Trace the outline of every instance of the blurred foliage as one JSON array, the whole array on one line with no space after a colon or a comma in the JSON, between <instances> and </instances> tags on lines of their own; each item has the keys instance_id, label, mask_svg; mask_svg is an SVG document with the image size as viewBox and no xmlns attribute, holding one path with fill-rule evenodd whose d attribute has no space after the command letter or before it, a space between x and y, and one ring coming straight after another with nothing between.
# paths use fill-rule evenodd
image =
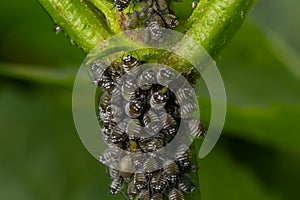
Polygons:
<instances>
[{"instance_id":1,"label":"blurred foliage","mask_svg":"<svg viewBox=\"0 0 300 200\"><path fill-rule=\"evenodd\" d=\"M0 199L7 200L22 199L112 199L108 192L109 179L105 167L96 161L86 150L78 137L72 120L71 103L71 87L77 69L84 58L84 54L69 42L62 32L57 35L52 31L54 24L36 1L0 1L0 128ZM224 80L228 97L228 108L227 119L223 135L215 148L209 156L200 161L200 178L203 200L237 199L290 200L299 199L298 191L300 176L300 127L299 123L300 115L300 66L299 62L300 42L298 38L300 18L298 10L300 2L295 0L282 2L260 1L250 18L233 40L221 53L217 60L218 65ZM208 121L209 109L203 108L202 113L203 119ZM204 94L200 104L207 105ZM113 199L123 199L121 195Z\"/></svg>"}]
</instances>

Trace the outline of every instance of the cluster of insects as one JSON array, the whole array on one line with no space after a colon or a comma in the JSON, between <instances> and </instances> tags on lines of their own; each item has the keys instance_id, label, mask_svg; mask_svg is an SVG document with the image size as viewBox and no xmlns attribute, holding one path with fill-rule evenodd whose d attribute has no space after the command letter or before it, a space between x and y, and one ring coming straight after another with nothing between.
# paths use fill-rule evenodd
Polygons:
<instances>
[{"instance_id":1,"label":"cluster of insects","mask_svg":"<svg viewBox=\"0 0 300 200\"><path fill-rule=\"evenodd\" d=\"M140 27L145 27L148 29L153 40L160 40L163 34L163 28L175 28L179 23L169 6L168 0L114 0L114 4L118 11L122 12L123 10L132 5L134 9L136 4L141 4L140 8L135 10L130 13L127 13L127 18L124 24L124 30L128 30L133 29Z\"/></svg>"},{"instance_id":2,"label":"cluster of insects","mask_svg":"<svg viewBox=\"0 0 300 200\"><path fill-rule=\"evenodd\" d=\"M182 124L184 126L185 134L193 138L202 138L205 134L205 129L203 124L200 120L191 118L195 106L191 101L194 97L193 93L171 68L166 67L154 68L146 68L145 70L141 67L142 61L131 55L122 56L121 61L115 61L109 66L104 66L101 62L96 60L90 66L94 83L97 87L101 88L103 92L99 99L99 117L102 122L102 127L101 136L104 141L111 149L100 156L100 161L109 165L109 174L112 180L110 187L110 193L113 194L123 193L124 186L127 182L127 197L130 199L151 200L149 199L158 200L162 199L179 200L184 199L184 193L192 193L196 185L189 174L197 169L196 164L192 162L191 151L181 138L176 141L176 148L173 153L175 159L165 159L159 162L154 153L171 143L178 134L179 128ZM135 153L135 157L125 155L120 151L115 149L121 149L127 152ZM170 85L176 85L175 89L170 89ZM147 152L148 157L142 155ZM157 168L160 164L163 168Z\"/></svg>"}]
</instances>

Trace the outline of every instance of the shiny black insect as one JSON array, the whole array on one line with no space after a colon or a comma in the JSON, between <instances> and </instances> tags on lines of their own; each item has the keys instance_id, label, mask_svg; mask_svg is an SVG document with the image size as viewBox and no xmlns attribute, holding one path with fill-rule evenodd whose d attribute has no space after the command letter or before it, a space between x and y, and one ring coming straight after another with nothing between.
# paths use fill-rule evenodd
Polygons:
<instances>
[{"instance_id":1,"label":"shiny black insect","mask_svg":"<svg viewBox=\"0 0 300 200\"><path fill-rule=\"evenodd\" d=\"M121 106L124 101L123 99L122 101L122 89L118 86L116 86L111 92L111 100L112 104L114 104L120 106Z\"/></svg>"},{"instance_id":2,"label":"shiny black insect","mask_svg":"<svg viewBox=\"0 0 300 200\"><path fill-rule=\"evenodd\" d=\"M115 87L116 85L114 81L109 77L105 76L101 76L103 77L99 77L96 81L95 79L94 84L96 85L105 91L108 91L106 92L111 93Z\"/></svg>"},{"instance_id":3,"label":"shiny black insect","mask_svg":"<svg viewBox=\"0 0 300 200\"><path fill-rule=\"evenodd\" d=\"M114 142L113 144L109 136L109 135L102 133L102 139L105 143L107 146L113 146L114 144Z\"/></svg>"},{"instance_id":4,"label":"shiny black insect","mask_svg":"<svg viewBox=\"0 0 300 200\"><path fill-rule=\"evenodd\" d=\"M130 200L132 200L137 196L138 192L135 186L134 181L132 181L128 183L127 194Z\"/></svg>"},{"instance_id":5,"label":"shiny black insect","mask_svg":"<svg viewBox=\"0 0 300 200\"><path fill-rule=\"evenodd\" d=\"M138 27L139 23L139 13L138 11L134 11L132 14L128 14L128 17L125 23L124 28L126 30L134 29Z\"/></svg>"},{"instance_id":6,"label":"shiny black insect","mask_svg":"<svg viewBox=\"0 0 300 200\"><path fill-rule=\"evenodd\" d=\"M178 20L177 20L175 15L170 14L166 14L162 16L164 17L163 18L167 27L172 28L174 28L179 24Z\"/></svg>"},{"instance_id":7,"label":"shiny black insect","mask_svg":"<svg viewBox=\"0 0 300 200\"><path fill-rule=\"evenodd\" d=\"M175 119L169 114L166 115L166 120L161 131L163 133L167 136L169 136L171 138L175 136L177 132L178 128L178 125Z\"/></svg>"},{"instance_id":8,"label":"shiny black insect","mask_svg":"<svg viewBox=\"0 0 300 200\"><path fill-rule=\"evenodd\" d=\"M144 189L140 191L138 195L138 200L150 200L150 194L149 190L145 189Z\"/></svg>"},{"instance_id":9,"label":"shiny black insect","mask_svg":"<svg viewBox=\"0 0 300 200\"><path fill-rule=\"evenodd\" d=\"M99 111L99 115L105 127L108 127L111 121L106 112L106 108L105 110L102 110L100 107Z\"/></svg>"},{"instance_id":10,"label":"shiny black insect","mask_svg":"<svg viewBox=\"0 0 300 200\"><path fill-rule=\"evenodd\" d=\"M179 190L175 188L174 188L170 191L169 196L169 200L184 200L184 196L183 193Z\"/></svg>"},{"instance_id":11,"label":"shiny black insect","mask_svg":"<svg viewBox=\"0 0 300 200\"><path fill-rule=\"evenodd\" d=\"M114 4L118 11L120 12L127 8L129 5L131 1L132 0L114 0Z\"/></svg>"},{"instance_id":12,"label":"shiny black insect","mask_svg":"<svg viewBox=\"0 0 300 200\"><path fill-rule=\"evenodd\" d=\"M109 174L111 179L116 179L120 177L120 171L119 171L114 168L109 168Z\"/></svg>"},{"instance_id":13,"label":"shiny black insect","mask_svg":"<svg viewBox=\"0 0 300 200\"><path fill-rule=\"evenodd\" d=\"M116 82L118 84L122 84L122 76L124 73L123 69L120 63L116 62L113 62L108 68L107 70L114 82Z\"/></svg>"},{"instance_id":14,"label":"shiny black insect","mask_svg":"<svg viewBox=\"0 0 300 200\"><path fill-rule=\"evenodd\" d=\"M105 71L106 71L106 66L104 66L102 62L98 60L94 61L91 65L90 70L91 68L91 73L92 73L91 75L93 79L95 79L99 78L103 76Z\"/></svg>"},{"instance_id":15,"label":"shiny black insect","mask_svg":"<svg viewBox=\"0 0 300 200\"><path fill-rule=\"evenodd\" d=\"M150 31L151 37L154 41L159 41L159 42L163 41L163 29L165 26L165 24L162 18L158 15L155 15L151 17L149 21L148 27Z\"/></svg>"},{"instance_id":16,"label":"shiny black insect","mask_svg":"<svg viewBox=\"0 0 300 200\"><path fill-rule=\"evenodd\" d=\"M180 105L180 117L184 119L189 118L192 116L193 112L197 111L196 110L196 106L194 102L185 102L181 104Z\"/></svg>"},{"instance_id":17,"label":"shiny black insect","mask_svg":"<svg viewBox=\"0 0 300 200\"><path fill-rule=\"evenodd\" d=\"M131 100L126 104L125 109L125 113L131 118L136 118L140 116L142 114L143 110L143 105L141 101L135 100Z\"/></svg>"},{"instance_id":18,"label":"shiny black insect","mask_svg":"<svg viewBox=\"0 0 300 200\"><path fill-rule=\"evenodd\" d=\"M102 128L101 131L103 135L108 136L110 135L116 126L116 123L111 121L106 122L108 123L104 123ZM101 120L103 120L102 118Z\"/></svg>"},{"instance_id":19,"label":"shiny black insect","mask_svg":"<svg viewBox=\"0 0 300 200\"><path fill-rule=\"evenodd\" d=\"M139 120L137 119L131 119L128 123L126 129L126 133L128 134L128 138L131 140L136 140L134 139L140 138L141 134L142 126Z\"/></svg>"},{"instance_id":20,"label":"shiny black insect","mask_svg":"<svg viewBox=\"0 0 300 200\"><path fill-rule=\"evenodd\" d=\"M111 95L106 92L104 92L101 96L99 102L99 109L104 110L105 112L106 108L110 105L111 98Z\"/></svg>"},{"instance_id":21,"label":"shiny black insect","mask_svg":"<svg viewBox=\"0 0 300 200\"><path fill-rule=\"evenodd\" d=\"M174 72L171 68L162 68L158 71L157 75L157 79L158 83L164 86L166 86L170 83L176 78L176 74Z\"/></svg>"},{"instance_id":22,"label":"shiny black insect","mask_svg":"<svg viewBox=\"0 0 300 200\"><path fill-rule=\"evenodd\" d=\"M152 85L155 83L156 79L156 75L154 71L155 70L150 69L150 70L143 71L141 75L139 77L137 83L139 87L143 90L147 90L151 89Z\"/></svg>"},{"instance_id":23,"label":"shiny black insect","mask_svg":"<svg viewBox=\"0 0 300 200\"><path fill-rule=\"evenodd\" d=\"M111 104L107 106L105 110L101 110L100 108L100 115L101 119L104 121L104 124L106 120L110 120L109 121L117 123L118 122L122 120L123 116L121 108L115 105L114 105Z\"/></svg>"},{"instance_id":24,"label":"shiny black insect","mask_svg":"<svg viewBox=\"0 0 300 200\"><path fill-rule=\"evenodd\" d=\"M161 116L156 113L152 111L149 111L144 114L143 121L144 122L146 131L151 135L153 135L157 133L162 129L163 125L162 118L164 116Z\"/></svg>"},{"instance_id":25,"label":"shiny black insect","mask_svg":"<svg viewBox=\"0 0 300 200\"><path fill-rule=\"evenodd\" d=\"M120 124L118 124L118 125L108 137L109 138L111 142L116 144L117 143L123 142L127 137L127 135L126 135L124 126L123 126Z\"/></svg>"},{"instance_id":26,"label":"shiny black insect","mask_svg":"<svg viewBox=\"0 0 300 200\"><path fill-rule=\"evenodd\" d=\"M133 182L134 180L134 184L137 189L137 190L141 190L146 188L147 187L147 183L148 183L147 179L145 175L141 170L140 172L136 172L134 175Z\"/></svg>"},{"instance_id":27,"label":"shiny black insect","mask_svg":"<svg viewBox=\"0 0 300 200\"><path fill-rule=\"evenodd\" d=\"M175 155L176 161L179 165L180 167L184 169L185 168L189 168L191 164L191 152L189 148L184 145L180 145L177 150L176 154Z\"/></svg>"},{"instance_id":28,"label":"shiny black insect","mask_svg":"<svg viewBox=\"0 0 300 200\"><path fill-rule=\"evenodd\" d=\"M137 150L136 150L134 155L132 155L132 160L133 166L135 171L140 171L142 170L145 159L142 153L141 149L137 148Z\"/></svg>"},{"instance_id":29,"label":"shiny black insect","mask_svg":"<svg viewBox=\"0 0 300 200\"><path fill-rule=\"evenodd\" d=\"M140 61L131 55L126 55L128 56L123 57L122 62L122 66L125 72L130 75L133 76L135 76L138 72L140 68L139 69Z\"/></svg>"},{"instance_id":30,"label":"shiny black insect","mask_svg":"<svg viewBox=\"0 0 300 200\"><path fill-rule=\"evenodd\" d=\"M180 106L176 104L167 104L165 107L166 112L172 116L176 119L180 119Z\"/></svg>"},{"instance_id":31,"label":"shiny black insect","mask_svg":"<svg viewBox=\"0 0 300 200\"><path fill-rule=\"evenodd\" d=\"M153 136L153 138L158 140L162 142L162 147L161 148L165 146L166 146L166 144L172 139L168 137L168 136L161 132L158 133Z\"/></svg>"},{"instance_id":32,"label":"shiny black insect","mask_svg":"<svg viewBox=\"0 0 300 200\"><path fill-rule=\"evenodd\" d=\"M173 183L177 182L179 173L180 172L178 166L174 161L168 160L164 162L163 167L164 177L165 175L166 179Z\"/></svg>"},{"instance_id":33,"label":"shiny black insect","mask_svg":"<svg viewBox=\"0 0 300 200\"><path fill-rule=\"evenodd\" d=\"M205 136L205 129L204 125L200 120L192 119L188 121L187 127L190 132L191 135L196 138L200 138Z\"/></svg>"},{"instance_id":34,"label":"shiny black insect","mask_svg":"<svg viewBox=\"0 0 300 200\"><path fill-rule=\"evenodd\" d=\"M160 91L159 92L155 92L151 97L150 100L150 104L153 109L158 110L162 109L166 104L168 99L167 95L164 92Z\"/></svg>"},{"instance_id":35,"label":"shiny black insect","mask_svg":"<svg viewBox=\"0 0 300 200\"><path fill-rule=\"evenodd\" d=\"M150 184L151 182L151 188L152 186L153 193L160 193L166 188L167 184L167 180L164 174L160 171L156 173L152 176L151 180Z\"/></svg>"},{"instance_id":36,"label":"shiny black insect","mask_svg":"<svg viewBox=\"0 0 300 200\"><path fill-rule=\"evenodd\" d=\"M188 173L196 169L191 163L191 154L190 150L184 143L183 137L175 138L181 123L183 123L183 127L194 137L203 137L205 134L205 129L201 121L189 118L195 107L192 103L194 93L185 88L185 84L180 82L180 86L177 87L174 94L167 86L177 82L178 78L174 71L170 68L153 68L142 71L140 68L141 61L130 55L122 57L121 61L115 61L105 71L100 61L94 62L92 72L95 82L104 92L99 100L99 116L103 123L101 131L102 136L109 149L102 154L98 160L110 166L109 170L109 174L112 180L110 187L110 192L115 195L122 190L124 183L128 183L127 192L129 199L134 199L137 197L142 200L152 199L157 200L163 199L167 197L171 200L183 199L182 193L190 193L194 190L195 185ZM170 160L164 161L157 158L155 153L174 140L178 146L175 151L175 161ZM153 15L158 17L158 12L154 12ZM145 158L144 153L151 155ZM129 157L128 152L133 153ZM154 1L159 8L157 1Z\"/></svg>"},{"instance_id":37,"label":"shiny black insect","mask_svg":"<svg viewBox=\"0 0 300 200\"><path fill-rule=\"evenodd\" d=\"M161 13L164 14L168 14L170 12L169 7L167 0L156 0L158 8L161 12L160 15Z\"/></svg>"},{"instance_id":38,"label":"shiny black insect","mask_svg":"<svg viewBox=\"0 0 300 200\"><path fill-rule=\"evenodd\" d=\"M150 137L150 138L141 139L139 143L139 144L141 148L144 152L155 152L162 148L163 146L163 140L155 138Z\"/></svg>"},{"instance_id":39,"label":"shiny black insect","mask_svg":"<svg viewBox=\"0 0 300 200\"><path fill-rule=\"evenodd\" d=\"M182 173L179 179L178 188L180 190L185 193L192 193L195 188L195 185L192 179L189 174L185 173Z\"/></svg>"},{"instance_id":40,"label":"shiny black insect","mask_svg":"<svg viewBox=\"0 0 300 200\"><path fill-rule=\"evenodd\" d=\"M175 16L171 14L171 10L170 9L168 0L146 0L142 7L141 11L134 10L130 15L129 13L124 25L124 30L128 30L135 29L141 24L140 21L143 21L144 26L150 29L151 38L155 41L163 41L163 32L162 28L166 27L170 28L174 28L178 25L178 21ZM141 4L142 0L114 0L114 4L118 11L122 11L127 8L130 4L136 2Z\"/></svg>"},{"instance_id":41,"label":"shiny black insect","mask_svg":"<svg viewBox=\"0 0 300 200\"><path fill-rule=\"evenodd\" d=\"M132 161L130 156L126 156L122 158L120 162L120 175L123 179L125 182L129 182L131 179L133 175L133 166Z\"/></svg>"},{"instance_id":42,"label":"shiny black insect","mask_svg":"<svg viewBox=\"0 0 300 200\"><path fill-rule=\"evenodd\" d=\"M123 187L123 179L120 177L114 179L113 180L110 186L110 193L114 195L118 194L122 189Z\"/></svg>"},{"instance_id":43,"label":"shiny black insect","mask_svg":"<svg viewBox=\"0 0 300 200\"><path fill-rule=\"evenodd\" d=\"M154 158L150 157L147 159L146 160L143 165L143 171L146 175L146 176L150 177L152 176L154 171L156 171L158 167L158 163L157 162Z\"/></svg>"},{"instance_id":44,"label":"shiny black insect","mask_svg":"<svg viewBox=\"0 0 300 200\"><path fill-rule=\"evenodd\" d=\"M141 102L142 106L143 106L143 110L147 110L148 98L148 93L139 88L138 87L130 97L130 101L137 101Z\"/></svg>"},{"instance_id":45,"label":"shiny black insect","mask_svg":"<svg viewBox=\"0 0 300 200\"><path fill-rule=\"evenodd\" d=\"M116 147L112 147L110 148L105 150L105 151L101 156L100 154L99 161L105 164L114 164L118 163L118 159L119 161L123 156L124 154L119 150L120 149Z\"/></svg>"},{"instance_id":46,"label":"shiny black insect","mask_svg":"<svg viewBox=\"0 0 300 200\"><path fill-rule=\"evenodd\" d=\"M191 88L183 87L179 89L178 89L176 93L177 100L179 104L184 104L186 102L190 102L194 100L195 100L195 95L193 91L192 92Z\"/></svg>"},{"instance_id":47,"label":"shiny black insect","mask_svg":"<svg viewBox=\"0 0 300 200\"><path fill-rule=\"evenodd\" d=\"M124 81L123 85L122 86L122 95L125 100L128 101L135 95L135 92L138 87L136 83L136 80L133 78L126 78Z\"/></svg>"}]
</instances>

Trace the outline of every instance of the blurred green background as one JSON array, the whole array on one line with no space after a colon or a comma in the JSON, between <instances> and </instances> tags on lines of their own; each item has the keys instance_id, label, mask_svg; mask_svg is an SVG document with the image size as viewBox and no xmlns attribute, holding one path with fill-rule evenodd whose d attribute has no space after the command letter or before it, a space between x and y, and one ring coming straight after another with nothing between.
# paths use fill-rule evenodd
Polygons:
<instances>
[{"instance_id":1,"label":"blurred green background","mask_svg":"<svg viewBox=\"0 0 300 200\"><path fill-rule=\"evenodd\" d=\"M81 200L112 199L108 192L109 181L106 168L91 156L83 146L76 132L73 122L71 108L72 83L77 70L84 58L84 54L69 42L62 32L57 35L53 33L54 24L35 0L9 0L0 1L0 151L0 200L63 199ZM300 17L299 10L300 4L299 0L277 1L262 0L257 5L251 15L233 40L216 59L226 86L228 98L228 112L224 132L214 150L204 159L200 160L200 181L203 200L218 200L223 199L238 200L242 199L247 200L259 199L266 200L292 200L299 199L300 175L300 47ZM123 199L120 195L113 199Z\"/></svg>"}]
</instances>

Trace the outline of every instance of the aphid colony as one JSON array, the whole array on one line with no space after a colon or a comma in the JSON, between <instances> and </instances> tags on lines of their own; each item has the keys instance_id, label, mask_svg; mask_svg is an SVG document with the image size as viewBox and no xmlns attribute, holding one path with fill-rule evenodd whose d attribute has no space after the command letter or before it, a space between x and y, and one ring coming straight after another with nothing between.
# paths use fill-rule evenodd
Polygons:
<instances>
[{"instance_id":1,"label":"aphid colony","mask_svg":"<svg viewBox=\"0 0 300 200\"><path fill-rule=\"evenodd\" d=\"M153 40L159 40L163 33L162 28L175 28L179 23L174 14L173 16L171 9L169 8L169 4L168 0L114 0L114 4L118 11L122 11L128 7L132 5L132 9L136 7L135 5L139 3L141 6L139 10L135 10L131 13L127 13L128 16L125 22L124 27L125 30L135 29L141 25L141 27L147 27L149 30Z\"/></svg>"},{"instance_id":2,"label":"aphid colony","mask_svg":"<svg viewBox=\"0 0 300 200\"><path fill-rule=\"evenodd\" d=\"M104 91L99 100L99 117L103 123L101 133L103 139L109 148L109 151L103 153L99 158L102 163L108 164L113 162L116 167L109 167L109 174L112 180L110 188L111 194L116 194L123 191L124 183L128 183L127 190L127 195L129 199L133 199L138 196L139 200L158 199L162 199L179 200L184 199L184 193L190 193L194 190L195 186L189 174L192 171L196 170L197 166L191 160L191 152L188 146L180 139L176 142L176 149L173 153L175 159L167 159L162 162L162 169L158 168L159 164L153 153L163 148L173 140L178 132L180 124L184 124L186 135L190 135L197 138L203 137L205 133L204 125L199 120L189 118L195 108L191 101L194 94L183 83L178 87L176 91L171 91L168 86L178 84L177 74L170 68L165 67L156 69L152 68L146 68L146 70L142 70L140 60L131 55L123 56L121 63L116 61L107 67L98 61L94 61L90 66L95 84ZM139 153L140 156L132 157L127 156L115 149L122 149L127 152ZM146 157L141 155L148 152L150 156Z\"/></svg>"}]
</instances>

